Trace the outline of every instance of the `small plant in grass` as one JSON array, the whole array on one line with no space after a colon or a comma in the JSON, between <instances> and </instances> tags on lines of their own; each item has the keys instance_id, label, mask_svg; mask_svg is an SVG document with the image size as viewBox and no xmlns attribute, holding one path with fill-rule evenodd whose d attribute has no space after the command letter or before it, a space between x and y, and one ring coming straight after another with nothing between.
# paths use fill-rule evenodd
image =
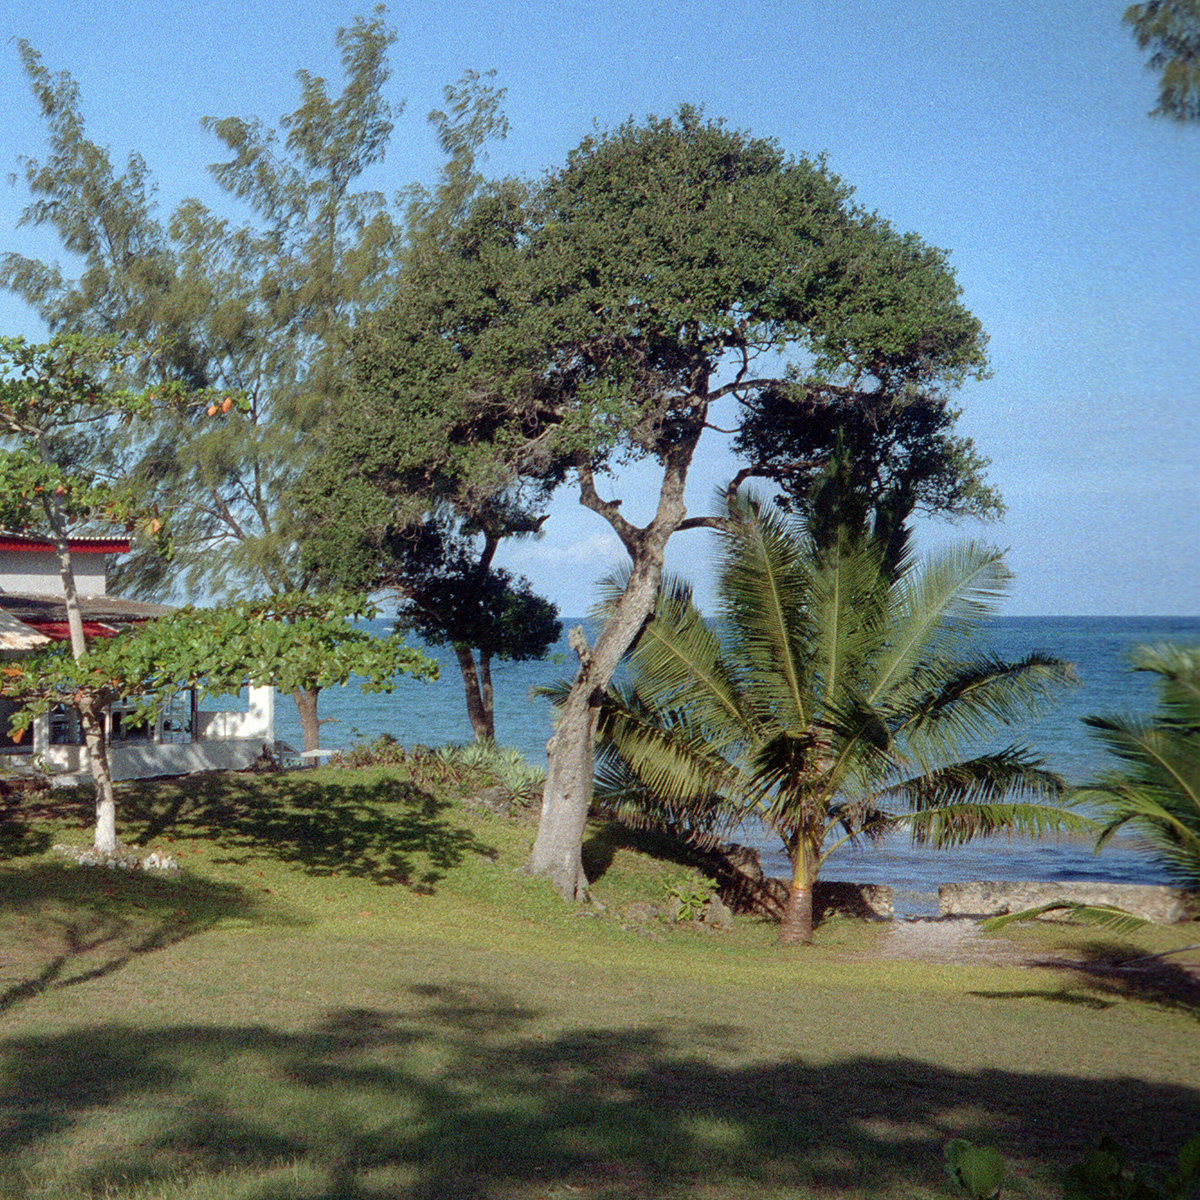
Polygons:
<instances>
[{"instance_id":1,"label":"small plant in grass","mask_svg":"<svg viewBox=\"0 0 1200 1200\"><path fill-rule=\"evenodd\" d=\"M667 901L673 906L676 920L684 921L697 919L701 916L716 890L716 882L693 870L669 876L664 880L664 889Z\"/></svg>"},{"instance_id":2,"label":"small plant in grass","mask_svg":"<svg viewBox=\"0 0 1200 1200\"><path fill-rule=\"evenodd\" d=\"M1200 1192L1200 1133L1184 1144L1177 1156L1178 1169L1157 1181L1130 1167L1127 1154L1119 1144L1107 1137L1079 1163L1073 1165L1065 1172L1062 1182L1063 1200L1183 1200ZM964 1139L952 1139L944 1148L947 1174L969 1195L977 1200L997 1200L1005 1174L1003 1159L994 1147L976 1145Z\"/></svg>"},{"instance_id":3,"label":"small plant in grass","mask_svg":"<svg viewBox=\"0 0 1200 1200\"><path fill-rule=\"evenodd\" d=\"M497 746L493 743L473 743L463 747L454 747L448 760L469 768L478 770L493 778L510 792L514 800L524 804L531 804L540 799L545 783L545 771L529 764L515 748Z\"/></svg>"},{"instance_id":4,"label":"small plant in grass","mask_svg":"<svg viewBox=\"0 0 1200 1200\"><path fill-rule=\"evenodd\" d=\"M356 768L360 767L380 765L398 765L406 760L407 755L405 750L389 732L368 741L359 741L347 750L338 753L331 759L331 765Z\"/></svg>"}]
</instances>

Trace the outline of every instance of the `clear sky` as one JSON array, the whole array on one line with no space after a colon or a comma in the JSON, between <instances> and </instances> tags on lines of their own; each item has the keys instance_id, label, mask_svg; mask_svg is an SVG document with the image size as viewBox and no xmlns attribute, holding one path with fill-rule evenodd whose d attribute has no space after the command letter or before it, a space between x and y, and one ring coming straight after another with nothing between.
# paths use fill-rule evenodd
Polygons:
<instances>
[{"instance_id":1,"label":"clear sky","mask_svg":"<svg viewBox=\"0 0 1200 1200\"><path fill-rule=\"evenodd\" d=\"M494 171L534 174L557 165L590 130L690 103L800 155L823 153L865 206L949 252L967 303L991 336L992 379L962 389L962 427L992 460L990 475L1009 505L1005 521L990 525L922 525L924 542L970 534L1006 548L1016 577L1007 614L1200 614L1200 338L1196 323L1200 271L1200 124L1186 127L1148 118L1156 85L1121 18L1123 0L793 0L789 3L739 3L735 0L610 0L606 3L429 0L390 11L398 32L390 91L407 102L385 165L370 182L387 190L434 176L438 151L424 117L465 69L496 69L513 129L489 163ZM288 6L256 0L27 1L0 14L0 172L16 170L18 155L42 156L44 134L10 38L28 37L52 70L68 70L78 81L91 138L110 146L115 162L137 149L158 181L162 216L189 194L230 208L205 176L221 147L198 127L202 116L260 116L272 122L297 104L294 71L302 66L341 90L334 30L370 8L340 0L302 0ZM591 603L591 582L622 556L607 526L564 494L540 542L515 547L506 559L573 615ZM55 258L55 243L16 225L25 193L0 183L0 247ZM702 445L688 499L692 512L706 511L733 465L719 439ZM669 565L694 576L706 595L703 533L674 538ZM648 483L630 475L609 485L632 517L652 501ZM21 303L1 296L0 331L42 333Z\"/></svg>"}]
</instances>

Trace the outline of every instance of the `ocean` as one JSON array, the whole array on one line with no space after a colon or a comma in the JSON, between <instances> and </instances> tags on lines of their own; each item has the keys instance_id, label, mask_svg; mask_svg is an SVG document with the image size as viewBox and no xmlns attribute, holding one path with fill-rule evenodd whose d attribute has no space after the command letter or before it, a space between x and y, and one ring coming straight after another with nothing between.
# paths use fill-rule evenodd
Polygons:
<instances>
[{"instance_id":1,"label":"ocean","mask_svg":"<svg viewBox=\"0 0 1200 1200\"><path fill-rule=\"evenodd\" d=\"M1073 663L1078 681L1033 722L1013 731L1012 739L1036 748L1069 783L1081 783L1112 764L1081 721L1086 714L1150 714L1156 702L1152 676L1128 670L1130 653L1140 644L1200 643L1200 617L1021 617L991 619L980 638L1005 658L1018 658L1038 649ZM978 880L1094 880L1143 883L1168 882L1163 870L1130 840L1095 854L1088 839L1019 840L993 839L950 851L916 850L898 836L879 845L837 850L823 870L822 879L893 884L899 915L925 915L937 912L937 884ZM430 684L402 678L392 694L367 695L354 684L322 692L322 745L336 749L388 732L405 746L465 744L472 740L457 663L449 649L422 647L441 664L440 680ZM545 765L545 745L552 728L552 707L531 692L566 675L575 661L564 634L578 620L565 620L563 639L543 661L493 664L497 741L518 749L532 764ZM295 746L302 744L296 709L289 696L279 695L276 710L277 735ZM762 848L765 868L772 874L787 875L787 863L780 849L747 828L740 837ZM383 634L391 622L375 621L370 628Z\"/></svg>"}]
</instances>

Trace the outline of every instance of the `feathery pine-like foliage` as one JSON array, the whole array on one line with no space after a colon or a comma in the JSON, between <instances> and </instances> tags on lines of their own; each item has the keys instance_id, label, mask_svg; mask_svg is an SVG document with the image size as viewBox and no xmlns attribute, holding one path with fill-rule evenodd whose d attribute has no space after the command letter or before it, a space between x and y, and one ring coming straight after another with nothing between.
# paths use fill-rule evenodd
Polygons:
<instances>
[{"instance_id":1,"label":"feathery pine-like foliage","mask_svg":"<svg viewBox=\"0 0 1200 1200\"><path fill-rule=\"evenodd\" d=\"M1122 765L1105 773L1077 793L1079 803L1096 808L1106 823L1099 840L1098 848L1119 831L1133 832L1145 840L1172 873L1188 886L1200 887L1200 647L1161 646L1140 648L1134 657L1134 669L1156 674L1159 694L1159 712L1148 722L1121 716L1090 716L1085 722Z\"/></svg>"},{"instance_id":2,"label":"feathery pine-like foliage","mask_svg":"<svg viewBox=\"0 0 1200 1200\"><path fill-rule=\"evenodd\" d=\"M472 166L483 141L506 130L498 106L503 94L472 71L446 93L448 112L431 114L449 161L435 196L411 188L392 204L382 192L358 189L362 176L383 159L399 108L385 99L388 49L395 38L382 7L337 32L345 87L331 96L324 79L298 71L300 105L274 127L258 119L208 118L202 123L230 153L210 170L219 185L253 214L241 225L191 198L161 221L148 165L134 153L122 172L87 134L77 86L67 73L53 75L27 41L18 43L22 64L47 126L48 156L21 161L30 199L21 223L50 227L83 265L78 279L68 279L58 267L11 253L0 255L0 284L24 298L55 331L129 335L148 350L128 367L143 382L179 381L237 392L246 401L221 421L203 420L204 408L163 412L152 428L73 444L74 462L130 478L143 498L171 511L175 553L171 561L136 549L109 580L114 590L162 599L201 592L217 597L324 590L341 583L304 554L308 520L292 493L312 454L317 430L346 399L348 334L353 320L377 307L402 255L407 227L477 186ZM317 745L316 693L296 693L307 749Z\"/></svg>"},{"instance_id":3,"label":"feathery pine-like foliage","mask_svg":"<svg viewBox=\"0 0 1200 1200\"><path fill-rule=\"evenodd\" d=\"M1149 115L1166 117L1179 121L1194 121L1200 118L1200 0L1148 0L1127 7L1122 20L1132 28L1139 49L1153 49L1146 66L1160 73L1158 103Z\"/></svg>"},{"instance_id":4,"label":"feathery pine-like foliage","mask_svg":"<svg viewBox=\"0 0 1200 1200\"><path fill-rule=\"evenodd\" d=\"M656 612L627 662L624 683L610 692L601 716L600 794L626 819L715 838L742 821L757 819L781 838L793 867L792 894L782 936L790 940L811 938L811 888L829 854L842 843L906 827L916 844L940 848L1003 831L1036 834L1086 822L1056 806L1062 782L1020 744L980 754L976 748L1035 712L1039 704L1070 679L1070 666L1039 653L1012 664L974 650L970 639L1009 577L998 553L969 543L891 571L877 542L847 538L819 551L803 526L744 498L732 506L719 566L716 622L709 626L678 581L664 589Z\"/></svg>"}]
</instances>

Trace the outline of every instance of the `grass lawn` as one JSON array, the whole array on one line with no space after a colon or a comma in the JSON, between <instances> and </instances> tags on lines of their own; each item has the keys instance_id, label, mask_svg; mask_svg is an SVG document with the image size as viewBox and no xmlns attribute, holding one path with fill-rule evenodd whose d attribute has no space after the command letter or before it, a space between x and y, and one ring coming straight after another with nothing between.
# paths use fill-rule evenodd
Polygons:
<instances>
[{"instance_id":1,"label":"grass lawn","mask_svg":"<svg viewBox=\"0 0 1200 1200\"><path fill-rule=\"evenodd\" d=\"M220 775L122 788L118 826L125 841L175 855L184 870L168 878L62 865L51 841L87 842L88 797L66 797L18 808L0 843L0 1196L131 1200L634 1197L747 1198L952 1196L941 1167L943 1143L956 1135L997 1144L1015 1172L1006 1195L1056 1195L1060 1170L1109 1132L1144 1162L1161 1162L1200 1127L1200 1009L1184 995L1073 970L931 965L875 957L886 926L831 920L810 950L779 950L769 925L740 917L731 931L631 920L637 901L659 902L677 864L610 828L595 830L587 852L597 905L577 911L514 871L530 849L533 827L468 809L458 799L481 782L446 767L304 771L278 776ZM1109 952L1095 932L1054 925L1007 935L1085 958ZM1142 953L1200 941L1196 924L1135 935L1125 949Z\"/></svg>"}]
</instances>

